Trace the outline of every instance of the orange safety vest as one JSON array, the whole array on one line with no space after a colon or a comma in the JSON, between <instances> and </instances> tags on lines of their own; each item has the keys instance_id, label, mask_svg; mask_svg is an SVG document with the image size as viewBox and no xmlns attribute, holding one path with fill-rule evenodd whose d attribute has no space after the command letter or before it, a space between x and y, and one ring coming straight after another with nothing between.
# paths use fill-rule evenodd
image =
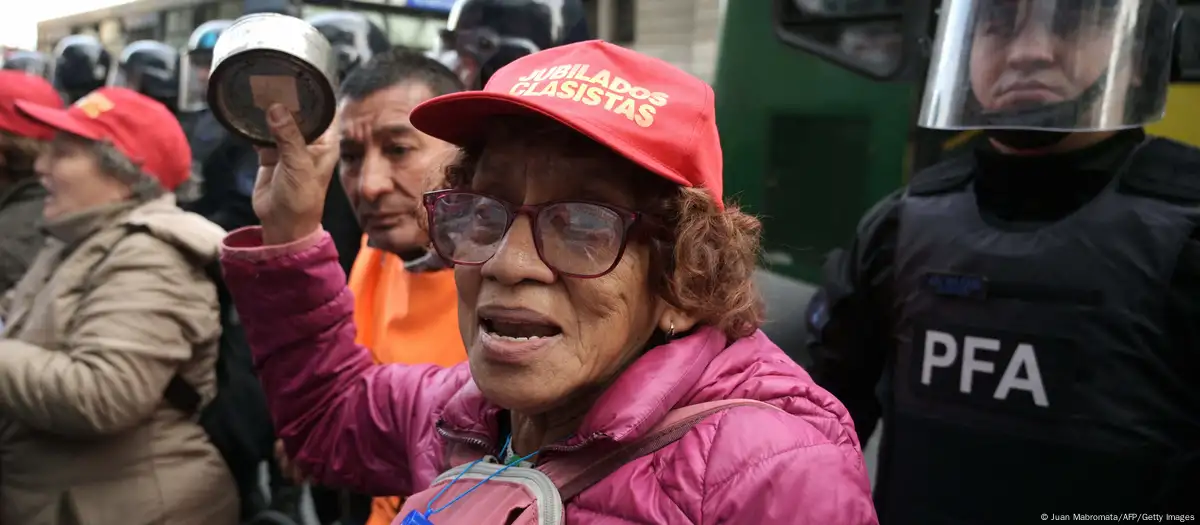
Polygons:
<instances>
[{"instance_id":1,"label":"orange safety vest","mask_svg":"<svg viewBox=\"0 0 1200 525\"><path fill-rule=\"evenodd\" d=\"M420 273L405 272L403 261L396 255L368 247L364 239L363 246L353 265L349 279L349 287L355 298L354 318L358 331L357 342L370 349L377 363L434 364L451 367L465 360L466 355L458 325L456 287L451 269ZM369 525L390 525L403 503L400 497L380 497L373 500Z\"/></svg>"}]
</instances>

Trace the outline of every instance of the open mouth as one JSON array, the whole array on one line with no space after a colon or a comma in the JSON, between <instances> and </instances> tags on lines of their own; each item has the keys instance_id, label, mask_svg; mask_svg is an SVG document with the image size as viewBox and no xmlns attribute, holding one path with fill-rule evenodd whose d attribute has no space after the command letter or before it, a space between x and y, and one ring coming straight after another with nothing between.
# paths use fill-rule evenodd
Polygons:
<instances>
[{"instance_id":1,"label":"open mouth","mask_svg":"<svg viewBox=\"0 0 1200 525\"><path fill-rule=\"evenodd\" d=\"M489 335L499 338L520 341L528 341L557 336L562 333L561 328L552 323L521 320L481 317L480 322L481 326Z\"/></svg>"}]
</instances>

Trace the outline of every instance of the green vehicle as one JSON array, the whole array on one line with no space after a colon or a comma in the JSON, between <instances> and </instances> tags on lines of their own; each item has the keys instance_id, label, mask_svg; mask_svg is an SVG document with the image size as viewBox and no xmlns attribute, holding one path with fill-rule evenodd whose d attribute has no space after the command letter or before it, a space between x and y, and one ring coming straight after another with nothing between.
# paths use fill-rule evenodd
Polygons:
<instances>
[{"instance_id":1,"label":"green vehicle","mask_svg":"<svg viewBox=\"0 0 1200 525\"><path fill-rule=\"evenodd\" d=\"M949 152L984 138L979 132L940 132L916 127L925 80L928 52L936 25L935 8L941 0L743 0L724 2L724 15L714 88L725 160L726 193L764 219L765 267L791 278L818 281L825 254L851 240L860 218L876 202L905 183L911 173L937 162ZM1187 6L1177 45L1180 67L1168 98L1167 119L1147 128L1148 132L1200 146L1200 60L1200 39L1194 25L1199 7ZM879 439L863 442L867 471L874 482ZM772 310L772 319L789 323L785 314ZM807 365L808 355L793 356ZM768 288L766 295L787 293Z\"/></svg>"},{"instance_id":2,"label":"green vehicle","mask_svg":"<svg viewBox=\"0 0 1200 525\"><path fill-rule=\"evenodd\" d=\"M919 106L924 65L915 46L924 44L934 21L928 1L880 0L766 0L726 2L715 83L718 122L725 152L726 193L765 219L765 263L772 271L808 281L817 281L825 254L849 240L861 216L874 203L904 183L911 166L929 164L939 156L943 143L954 135L920 130L913 125Z\"/></svg>"},{"instance_id":3,"label":"green vehicle","mask_svg":"<svg viewBox=\"0 0 1200 525\"><path fill-rule=\"evenodd\" d=\"M771 271L812 282L818 279L825 254L845 244L852 236L860 217L877 201L905 183L910 173L933 163L949 152L982 136L974 132L955 133L926 130L915 126L925 80L928 48L932 45L938 0L726 0L714 87L725 160L726 193L764 219L765 264ZM1178 41L1182 67L1168 99L1167 119L1148 128L1149 132L1200 145L1200 85L1189 83L1200 79L1200 42L1194 27L1197 7L1188 6Z\"/></svg>"}]
</instances>

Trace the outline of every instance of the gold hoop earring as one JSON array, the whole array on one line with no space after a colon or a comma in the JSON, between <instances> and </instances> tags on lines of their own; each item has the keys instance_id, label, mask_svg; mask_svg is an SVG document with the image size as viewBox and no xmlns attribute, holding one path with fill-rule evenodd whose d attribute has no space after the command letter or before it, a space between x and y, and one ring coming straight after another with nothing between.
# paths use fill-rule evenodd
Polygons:
<instances>
[{"instance_id":1,"label":"gold hoop earring","mask_svg":"<svg viewBox=\"0 0 1200 525\"><path fill-rule=\"evenodd\" d=\"M674 338L675 334L675 328L673 323L671 323L668 330L667 335L667 340L671 340Z\"/></svg>"}]
</instances>

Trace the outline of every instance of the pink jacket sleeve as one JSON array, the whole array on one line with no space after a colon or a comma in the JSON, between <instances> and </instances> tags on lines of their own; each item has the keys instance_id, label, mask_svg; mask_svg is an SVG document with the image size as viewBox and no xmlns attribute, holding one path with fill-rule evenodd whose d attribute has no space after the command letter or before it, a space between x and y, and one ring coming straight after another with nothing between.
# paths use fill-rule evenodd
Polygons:
<instances>
[{"instance_id":1,"label":"pink jacket sleeve","mask_svg":"<svg viewBox=\"0 0 1200 525\"><path fill-rule=\"evenodd\" d=\"M268 399L276 430L293 462L320 484L380 495L411 494L414 489L423 489L439 472L443 451L434 426L446 401L470 379L466 364L448 369L435 366L375 365L368 350L355 344L356 329L353 320L353 300L331 239L323 230L290 245L262 247L259 227L236 230L226 238L221 261L225 278L252 349L255 365Z\"/></svg>"},{"instance_id":2,"label":"pink jacket sleeve","mask_svg":"<svg viewBox=\"0 0 1200 525\"><path fill-rule=\"evenodd\" d=\"M825 415L814 405L807 408L808 418L751 409L733 409L715 419L703 482L703 502L699 522L705 525L762 524L828 525L878 525L865 465L852 428L831 442L817 426L832 428L839 424L831 414ZM760 439L762 435L776 437L769 440Z\"/></svg>"},{"instance_id":3,"label":"pink jacket sleeve","mask_svg":"<svg viewBox=\"0 0 1200 525\"><path fill-rule=\"evenodd\" d=\"M712 488L722 491L710 513L705 515L704 524L738 524L742 523L822 525L826 524L849 525L874 525L878 523L869 488L864 485L862 472L856 471L835 444L827 444L782 451L774 456L747 467L755 472L739 480L733 480Z\"/></svg>"}]
</instances>

